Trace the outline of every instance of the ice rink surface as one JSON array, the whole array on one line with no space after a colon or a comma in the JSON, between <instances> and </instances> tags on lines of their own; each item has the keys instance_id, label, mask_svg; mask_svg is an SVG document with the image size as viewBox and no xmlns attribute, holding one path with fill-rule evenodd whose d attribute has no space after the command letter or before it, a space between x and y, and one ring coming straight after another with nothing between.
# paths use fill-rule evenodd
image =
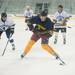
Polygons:
<instances>
[{"instance_id":1,"label":"ice rink surface","mask_svg":"<svg viewBox=\"0 0 75 75\"><path fill-rule=\"evenodd\" d=\"M5 33L3 33L0 41L0 75L75 75L75 19L71 19L68 23L68 25L72 27L73 28L67 28L67 43L65 46L62 42L62 37L61 33L59 33L59 37L58 42L55 46L54 43L54 34L50 39L49 45L52 46L55 50L61 57L66 63L66 65L64 66L59 65L59 61L55 60L53 56L49 54L44 50L41 48L40 41L41 43L40 39L34 46L26 57L22 60L20 58L21 53L22 55L23 50L30 38L32 34L33 33L29 31L25 31L26 25L24 22L24 18L20 18L20 19L17 18L15 19L14 20L16 24L15 29L15 33L12 38L14 37L16 48L15 52L14 50L13 52L10 44L10 42L8 45L4 56L2 56L2 53L7 41L7 39Z\"/></svg>"}]
</instances>

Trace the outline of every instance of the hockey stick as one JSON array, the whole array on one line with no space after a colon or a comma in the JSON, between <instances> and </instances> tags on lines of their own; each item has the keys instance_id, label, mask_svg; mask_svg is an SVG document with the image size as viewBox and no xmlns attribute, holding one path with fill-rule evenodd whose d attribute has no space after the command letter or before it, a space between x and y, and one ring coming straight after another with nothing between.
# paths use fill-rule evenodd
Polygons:
<instances>
[{"instance_id":1,"label":"hockey stick","mask_svg":"<svg viewBox=\"0 0 75 75\"><path fill-rule=\"evenodd\" d=\"M2 57L4 55L8 44L12 35L11 33L10 37L7 42L2 54Z\"/></svg>"},{"instance_id":2,"label":"hockey stick","mask_svg":"<svg viewBox=\"0 0 75 75\"><path fill-rule=\"evenodd\" d=\"M8 44L10 40L9 38L4 49L4 52L3 50L2 57L4 55Z\"/></svg>"},{"instance_id":3,"label":"hockey stick","mask_svg":"<svg viewBox=\"0 0 75 75\"><path fill-rule=\"evenodd\" d=\"M3 51L2 56L3 56L6 50L6 49L11 37L12 37L12 33L11 33L9 38ZM14 25L16 24L12 25L12 26L16 26ZM10 28L12 27L10 26L8 27ZM4 32L6 31L4 30L3 30ZM7 27L9 26L5 26Z\"/></svg>"},{"instance_id":4,"label":"hockey stick","mask_svg":"<svg viewBox=\"0 0 75 75\"><path fill-rule=\"evenodd\" d=\"M6 50L6 49L11 37L12 37L12 34L10 34L10 36L8 40L4 49L2 55L3 56ZM14 26L13 24L12 26ZM10 27L9 26L9 28L10 28Z\"/></svg>"}]
</instances>

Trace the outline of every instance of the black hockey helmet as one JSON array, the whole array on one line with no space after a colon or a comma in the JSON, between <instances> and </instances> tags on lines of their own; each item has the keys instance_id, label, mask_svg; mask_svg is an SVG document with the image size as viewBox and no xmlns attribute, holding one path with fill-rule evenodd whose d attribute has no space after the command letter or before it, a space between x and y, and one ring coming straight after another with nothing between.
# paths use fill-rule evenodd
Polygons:
<instances>
[{"instance_id":1,"label":"black hockey helmet","mask_svg":"<svg viewBox=\"0 0 75 75\"><path fill-rule=\"evenodd\" d=\"M63 8L63 5L58 5L58 7Z\"/></svg>"},{"instance_id":2,"label":"black hockey helmet","mask_svg":"<svg viewBox=\"0 0 75 75\"><path fill-rule=\"evenodd\" d=\"M2 12L1 15L1 17L7 17L7 16L6 12Z\"/></svg>"},{"instance_id":3,"label":"black hockey helmet","mask_svg":"<svg viewBox=\"0 0 75 75\"><path fill-rule=\"evenodd\" d=\"M40 15L43 16L47 16L48 14L49 13L45 10L41 11Z\"/></svg>"}]
</instances>

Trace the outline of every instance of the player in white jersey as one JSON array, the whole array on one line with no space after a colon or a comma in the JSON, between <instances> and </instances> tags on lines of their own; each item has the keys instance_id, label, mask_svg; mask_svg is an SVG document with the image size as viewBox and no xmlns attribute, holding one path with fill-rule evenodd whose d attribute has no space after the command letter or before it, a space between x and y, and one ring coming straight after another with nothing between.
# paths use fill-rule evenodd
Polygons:
<instances>
[{"instance_id":1,"label":"player in white jersey","mask_svg":"<svg viewBox=\"0 0 75 75\"><path fill-rule=\"evenodd\" d=\"M61 5L58 6L58 11L56 12L54 18L55 16L55 20L54 20L56 23L54 27L56 31L55 33L55 37L54 44L58 43L57 42L58 36L59 31L61 31L63 38L63 43L66 44L66 23L69 18L70 18L70 14L69 16L63 9L63 6Z\"/></svg>"},{"instance_id":2,"label":"player in white jersey","mask_svg":"<svg viewBox=\"0 0 75 75\"><path fill-rule=\"evenodd\" d=\"M25 22L26 23L28 23L29 19L33 16L33 11L30 6L26 6L26 8L24 12ZM26 26L25 30L28 30L28 26Z\"/></svg>"},{"instance_id":3,"label":"player in white jersey","mask_svg":"<svg viewBox=\"0 0 75 75\"><path fill-rule=\"evenodd\" d=\"M8 39L10 39L10 42L12 46L12 50L15 50L15 47L14 40L11 38L14 33L14 27L15 25L13 21L8 18L6 13L4 11L1 15L0 24L0 38L3 32L5 32Z\"/></svg>"},{"instance_id":4,"label":"player in white jersey","mask_svg":"<svg viewBox=\"0 0 75 75\"><path fill-rule=\"evenodd\" d=\"M24 12L25 22L27 22L33 15L33 11L30 6L26 6L26 10Z\"/></svg>"}]
</instances>

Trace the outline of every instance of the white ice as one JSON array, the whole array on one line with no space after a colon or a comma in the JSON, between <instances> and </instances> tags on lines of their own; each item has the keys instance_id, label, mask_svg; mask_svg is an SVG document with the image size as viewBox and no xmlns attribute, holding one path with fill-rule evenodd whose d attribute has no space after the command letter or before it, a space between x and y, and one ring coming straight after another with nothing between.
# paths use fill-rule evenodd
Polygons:
<instances>
[{"instance_id":1,"label":"white ice","mask_svg":"<svg viewBox=\"0 0 75 75\"><path fill-rule=\"evenodd\" d=\"M4 56L2 56L2 53L7 41L7 39L5 33L3 33L0 41L0 75L75 75L75 25L74 27L75 23L75 20L70 20L68 23L69 27L71 25L72 28L68 29L70 28L67 28L67 44L65 45L63 45L62 41L62 37L61 33L59 33L59 37L58 42L55 46L53 43L54 39L54 34L50 39L49 46L50 44L61 57L66 63L66 65L64 66L59 65L59 62L58 61L54 59L54 57L41 48L40 42L41 42L40 40L36 43L27 56L22 60L20 58L21 53L22 55L23 50L30 38L32 34L30 31L25 31L26 25L24 22L24 19L20 18L22 19L17 19L18 18L14 19L14 20L16 24L15 30L15 34L13 36L15 40L16 48L16 50L14 51L12 51L11 46L9 43L8 45Z\"/></svg>"}]
</instances>

